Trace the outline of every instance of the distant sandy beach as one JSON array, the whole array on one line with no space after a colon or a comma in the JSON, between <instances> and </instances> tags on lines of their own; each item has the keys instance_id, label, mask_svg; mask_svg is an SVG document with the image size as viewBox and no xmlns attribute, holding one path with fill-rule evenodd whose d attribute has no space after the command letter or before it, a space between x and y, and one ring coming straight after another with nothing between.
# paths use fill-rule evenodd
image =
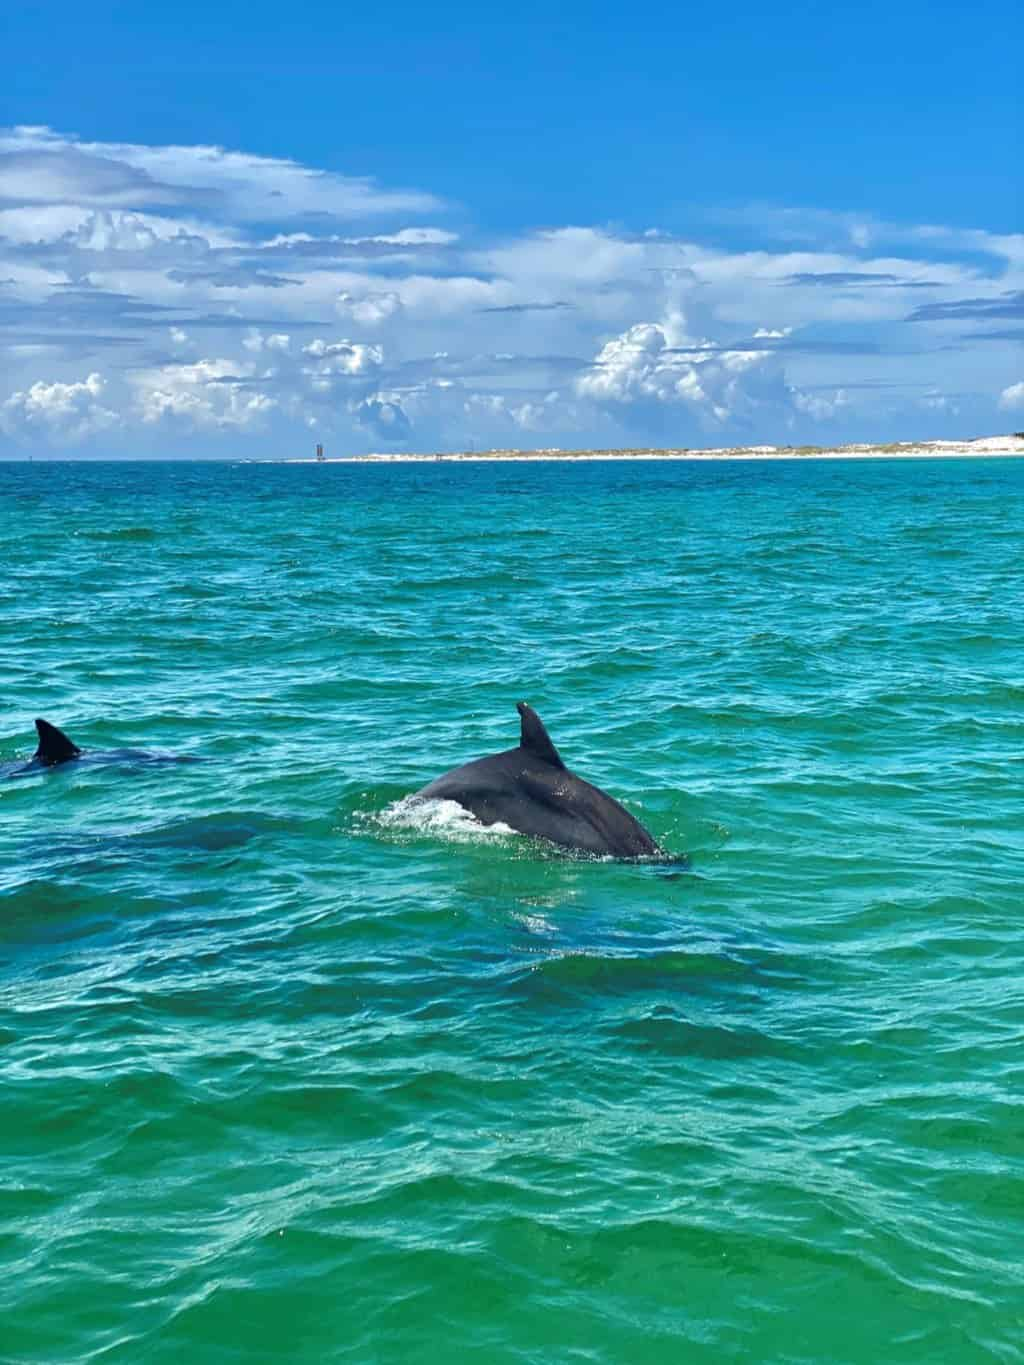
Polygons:
<instances>
[{"instance_id":1,"label":"distant sandy beach","mask_svg":"<svg viewBox=\"0 0 1024 1365\"><path fill-rule=\"evenodd\" d=\"M531 450L502 449L440 453L377 452L341 457L328 457L321 461L308 457L284 459L284 463L409 463L426 462L627 460L704 460L877 459L910 458L921 459L1002 456L1024 456L1024 438L1011 435L978 438L968 441L949 441L899 442L879 445L857 444L836 447L755 445L746 447L652 449L648 448L582 449L542 448Z\"/></svg>"}]
</instances>

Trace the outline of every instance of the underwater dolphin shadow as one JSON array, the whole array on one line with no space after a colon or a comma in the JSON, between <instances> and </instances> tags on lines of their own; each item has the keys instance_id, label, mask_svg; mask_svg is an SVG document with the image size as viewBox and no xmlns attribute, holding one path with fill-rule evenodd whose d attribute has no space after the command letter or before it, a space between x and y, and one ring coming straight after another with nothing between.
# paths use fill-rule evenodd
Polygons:
<instances>
[{"instance_id":1,"label":"underwater dolphin shadow","mask_svg":"<svg viewBox=\"0 0 1024 1365\"><path fill-rule=\"evenodd\" d=\"M411 804L441 799L455 802L487 827L500 823L521 834L541 838L569 851L631 859L648 858L669 861L683 868L689 864L686 856L671 855L659 846L651 834L615 799L567 769L536 711L522 701L516 704L521 720L520 744L515 748L475 760L448 771L409 797Z\"/></svg>"}]
</instances>

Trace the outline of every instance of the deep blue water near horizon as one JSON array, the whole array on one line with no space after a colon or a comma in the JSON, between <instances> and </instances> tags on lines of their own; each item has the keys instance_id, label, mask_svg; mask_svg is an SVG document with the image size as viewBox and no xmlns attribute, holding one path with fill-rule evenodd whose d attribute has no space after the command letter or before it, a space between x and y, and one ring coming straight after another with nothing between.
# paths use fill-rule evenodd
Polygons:
<instances>
[{"instance_id":1,"label":"deep blue water near horizon","mask_svg":"<svg viewBox=\"0 0 1024 1365\"><path fill-rule=\"evenodd\" d=\"M62 724L88 751L128 747L201 757L189 765L86 762L0 785L0 1362L444 1362L460 1351L485 1365L706 1361L1024 1361L1024 593L1021 589L1024 461L977 460L339 465L81 463L0 465L0 765L32 753L34 715ZM693 872L563 857L521 838L403 812L401 798L454 763L516 743L519 698L536 706L569 765L622 799Z\"/></svg>"}]
</instances>

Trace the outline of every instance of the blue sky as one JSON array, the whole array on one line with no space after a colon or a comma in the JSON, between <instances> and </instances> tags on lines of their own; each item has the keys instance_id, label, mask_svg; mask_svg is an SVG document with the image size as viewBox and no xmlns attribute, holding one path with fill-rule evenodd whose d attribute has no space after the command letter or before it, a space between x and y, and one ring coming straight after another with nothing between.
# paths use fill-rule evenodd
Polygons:
<instances>
[{"instance_id":1,"label":"blue sky","mask_svg":"<svg viewBox=\"0 0 1024 1365\"><path fill-rule=\"evenodd\" d=\"M1019 5L1000 0L965 6L914 3L825 6L533 5L484 12L465 5L305 6L293 12L263 4L23 8L7 17L0 91L0 454L290 455L323 438L332 452L489 446L700 445L969 436L1024 427L1024 193Z\"/></svg>"}]
</instances>

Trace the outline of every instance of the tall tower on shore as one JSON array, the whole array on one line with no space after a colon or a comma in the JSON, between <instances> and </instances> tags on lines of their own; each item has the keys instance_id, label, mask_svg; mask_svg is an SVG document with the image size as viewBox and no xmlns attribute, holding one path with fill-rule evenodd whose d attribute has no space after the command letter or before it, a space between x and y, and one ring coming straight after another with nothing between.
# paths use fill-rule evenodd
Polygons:
<instances>
[{"instance_id":1,"label":"tall tower on shore","mask_svg":"<svg viewBox=\"0 0 1024 1365\"><path fill-rule=\"evenodd\" d=\"M316 448L316 461L321 462L325 461L324 448L321 443L317 443Z\"/></svg>"}]
</instances>

